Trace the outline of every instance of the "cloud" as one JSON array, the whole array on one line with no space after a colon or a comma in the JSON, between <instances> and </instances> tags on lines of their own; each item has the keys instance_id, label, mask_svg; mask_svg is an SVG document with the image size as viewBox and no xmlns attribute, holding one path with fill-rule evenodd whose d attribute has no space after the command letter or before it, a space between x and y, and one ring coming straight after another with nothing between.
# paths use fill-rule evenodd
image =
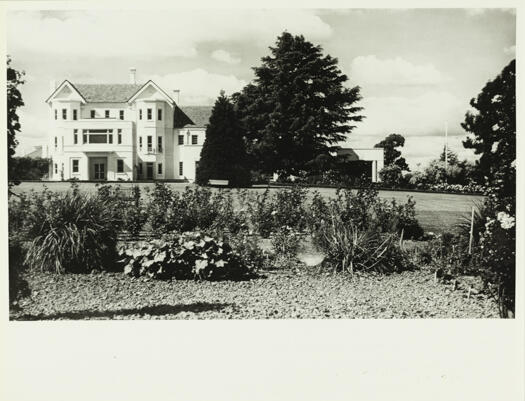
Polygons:
<instances>
[{"instance_id":1,"label":"cloud","mask_svg":"<svg viewBox=\"0 0 525 401\"><path fill-rule=\"evenodd\" d=\"M516 46L514 45L503 48L503 51L506 55L515 56L516 52Z\"/></svg>"},{"instance_id":2,"label":"cloud","mask_svg":"<svg viewBox=\"0 0 525 401\"><path fill-rule=\"evenodd\" d=\"M12 53L22 51L38 54L61 55L70 58L82 56L98 58L130 56L145 59L153 55L169 57L196 57L199 43L208 42L232 41L236 42L245 41L267 45L271 44L279 34L285 30L295 33L300 33L312 39L328 38L332 33L332 28L311 10L222 10L199 10L179 9L151 11L146 13L142 10L96 10L68 13L57 13L55 18L51 10L45 13L22 11L10 12L7 19L8 50Z\"/></svg>"},{"instance_id":3,"label":"cloud","mask_svg":"<svg viewBox=\"0 0 525 401\"><path fill-rule=\"evenodd\" d=\"M229 95L241 89L248 83L245 80L239 79L233 75L225 75L212 73L200 68L189 71L165 75L158 75L147 77L157 83L163 88L169 91L175 89L180 89L180 103L184 105L202 105L213 104L222 89Z\"/></svg>"},{"instance_id":4,"label":"cloud","mask_svg":"<svg viewBox=\"0 0 525 401\"><path fill-rule=\"evenodd\" d=\"M427 85L435 85L448 81L432 64L416 65L400 57L393 59L386 59L382 60L373 55L359 56L352 61L351 68L351 73L352 81L362 85L370 84L379 85L420 86Z\"/></svg>"},{"instance_id":5,"label":"cloud","mask_svg":"<svg viewBox=\"0 0 525 401\"><path fill-rule=\"evenodd\" d=\"M224 62L228 64L239 64L241 61L241 59L237 57L232 56L230 53L224 50L220 49L213 51L211 55L212 58L218 61Z\"/></svg>"}]
</instances>

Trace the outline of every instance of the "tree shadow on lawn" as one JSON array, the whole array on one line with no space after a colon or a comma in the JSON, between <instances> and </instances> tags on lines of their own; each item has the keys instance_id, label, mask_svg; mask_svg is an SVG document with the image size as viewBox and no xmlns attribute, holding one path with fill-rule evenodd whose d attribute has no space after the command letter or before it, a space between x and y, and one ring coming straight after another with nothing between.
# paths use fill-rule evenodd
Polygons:
<instances>
[{"instance_id":1,"label":"tree shadow on lawn","mask_svg":"<svg viewBox=\"0 0 525 401\"><path fill-rule=\"evenodd\" d=\"M49 320L56 320L60 319L69 320L81 320L93 318L101 319L115 319L116 316L129 316L138 315L143 318L146 315L154 316L169 315L175 315L184 312L190 312L197 313L209 311L219 311L234 304L224 303L215 303L197 302L199 303L173 305L165 304L126 309L101 311L99 310L85 310L66 312L60 312L47 315L45 314L32 315L28 314L22 315L12 319L22 321Z\"/></svg>"}]
</instances>

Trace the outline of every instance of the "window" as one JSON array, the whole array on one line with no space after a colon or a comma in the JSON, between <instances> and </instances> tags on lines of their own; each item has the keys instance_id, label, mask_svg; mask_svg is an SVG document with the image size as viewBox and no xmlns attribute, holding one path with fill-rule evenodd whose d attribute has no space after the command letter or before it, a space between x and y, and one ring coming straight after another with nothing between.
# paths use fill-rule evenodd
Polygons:
<instances>
[{"instance_id":1,"label":"window","mask_svg":"<svg viewBox=\"0 0 525 401\"><path fill-rule=\"evenodd\" d=\"M62 109L62 119L65 120L67 119L67 109Z\"/></svg>"},{"instance_id":2,"label":"window","mask_svg":"<svg viewBox=\"0 0 525 401\"><path fill-rule=\"evenodd\" d=\"M113 136L112 134L113 130L109 129L83 129L83 143L100 144L113 143Z\"/></svg>"},{"instance_id":3,"label":"window","mask_svg":"<svg viewBox=\"0 0 525 401\"><path fill-rule=\"evenodd\" d=\"M158 152L162 152L162 147L163 149L162 142L162 136L160 136L157 138L158 140L157 148Z\"/></svg>"},{"instance_id":4,"label":"window","mask_svg":"<svg viewBox=\"0 0 525 401\"><path fill-rule=\"evenodd\" d=\"M118 159L117 162L117 173L123 173L124 171L124 161L122 159Z\"/></svg>"},{"instance_id":5,"label":"window","mask_svg":"<svg viewBox=\"0 0 525 401\"><path fill-rule=\"evenodd\" d=\"M110 134L108 136L109 143L112 144L113 142L113 136L114 135Z\"/></svg>"},{"instance_id":6,"label":"window","mask_svg":"<svg viewBox=\"0 0 525 401\"><path fill-rule=\"evenodd\" d=\"M74 135L74 136L73 140L74 138L74 144L78 144L78 134L76 133L76 129Z\"/></svg>"},{"instance_id":7,"label":"window","mask_svg":"<svg viewBox=\"0 0 525 401\"><path fill-rule=\"evenodd\" d=\"M162 119L162 109L158 109L157 112L157 120L161 121Z\"/></svg>"},{"instance_id":8,"label":"window","mask_svg":"<svg viewBox=\"0 0 525 401\"><path fill-rule=\"evenodd\" d=\"M93 134L89 135L89 143L92 144L103 144L107 143L107 135L103 134Z\"/></svg>"},{"instance_id":9,"label":"window","mask_svg":"<svg viewBox=\"0 0 525 401\"><path fill-rule=\"evenodd\" d=\"M110 116L110 111L109 110L105 110L105 118L109 118Z\"/></svg>"},{"instance_id":10,"label":"window","mask_svg":"<svg viewBox=\"0 0 525 401\"><path fill-rule=\"evenodd\" d=\"M198 143L198 135L192 135L191 137L192 145L197 145Z\"/></svg>"},{"instance_id":11,"label":"window","mask_svg":"<svg viewBox=\"0 0 525 401\"><path fill-rule=\"evenodd\" d=\"M183 174L183 162L181 162L183 161L179 162L179 176L182 176Z\"/></svg>"},{"instance_id":12,"label":"window","mask_svg":"<svg viewBox=\"0 0 525 401\"><path fill-rule=\"evenodd\" d=\"M119 131L118 136L118 144L122 144L122 135Z\"/></svg>"},{"instance_id":13,"label":"window","mask_svg":"<svg viewBox=\"0 0 525 401\"><path fill-rule=\"evenodd\" d=\"M139 109L139 119L142 120L142 109Z\"/></svg>"},{"instance_id":14,"label":"window","mask_svg":"<svg viewBox=\"0 0 525 401\"><path fill-rule=\"evenodd\" d=\"M56 150L58 146L58 138L56 137L54 137L54 146Z\"/></svg>"},{"instance_id":15,"label":"window","mask_svg":"<svg viewBox=\"0 0 525 401\"><path fill-rule=\"evenodd\" d=\"M149 108L147 110L147 120L152 120L152 110L153 109Z\"/></svg>"},{"instance_id":16,"label":"window","mask_svg":"<svg viewBox=\"0 0 525 401\"><path fill-rule=\"evenodd\" d=\"M139 147L142 148L142 137L139 137Z\"/></svg>"},{"instance_id":17,"label":"window","mask_svg":"<svg viewBox=\"0 0 525 401\"><path fill-rule=\"evenodd\" d=\"M147 136L147 148L148 152L151 152L153 150L152 147L152 136Z\"/></svg>"},{"instance_id":18,"label":"window","mask_svg":"<svg viewBox=\"0 0 525 401\"><path fill-rule=\"evenodd\" d=\"M73 120L77 120L78 118L78 111L79 110L75 109L73 111Z\"/></svg>"},{"instance_id":19,"label":"window","mask_svg":"<svg viewBox=\"0 0 525 401\"><path fill-rule=\"evenodd\" d=\"M90 116L93 120L94 119L96 115L95 110L91 110L90 112Z\"/></svg>"},{"instance_id":20,"label":"window","mask_svg":"<svg viewBox=\"0 0 525 401\"><path fill-rule=\"evenodd\" d=\"M72 159L72 174L79 173L79 159Z\"/></svg>"},{"instance_id":21,"label":"window","mask_svg":"<svg viewBox=\"0 0 525 401\"><path fill-rule=\"evenodd\" d=\"M83 144L86 144L87 142L87 135L85 134L83 134Z\"/></svg>"},{"instance_id":22,"label":"window","mask_svg":"<svg viewBox=\"0 0 525 401\"><path fill-rule=\"evenodd\" d=\"M119 112L119 116L120 120L124 120L124 110L120 110Z\"/></svg>"},{"instance_id":23,"label":"window","mask_svg":"<svg viewBox=\"0 0 525 401\"><path fill-rule=\"evenodd\" d=\"M178 135L178 143L179 145L183 145L184 143L184 135Z\"/></svg>"},{"instance_id":24,"label":"window","mask_svg":"<svg viewBox=\"0 0 525 401\"><path fill-rule=\"evenodd\" d=\"M158 174L161 175L163 174L162 169L162 163L158 163L157 165L158 169Z\"/></svg>"},{"instance_id":25,"label":"window","mask_svg":"<svg viewBox=\"0 0 525 401\"><path fill-rule=\"evenodd\" d=\"M57 108L56 110L55 108L54 113L55 120L57 120L58 112Z\"/></svg>"},{"instance_id":26,"label":"window","mask_svg":"<svg viewBox=\"0 0 525 401\"><path fill-rule=\"evenodd\" d=\"M54 165L54 173L57 174L58 174L58 166L56 162Z\"/></svg>"}]
</instances>

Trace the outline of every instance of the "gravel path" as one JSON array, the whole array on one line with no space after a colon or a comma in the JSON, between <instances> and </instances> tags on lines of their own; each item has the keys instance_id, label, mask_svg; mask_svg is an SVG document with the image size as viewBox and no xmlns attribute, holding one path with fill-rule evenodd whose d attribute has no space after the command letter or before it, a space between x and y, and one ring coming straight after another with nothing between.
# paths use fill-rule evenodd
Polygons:
<instances>
[{"instance_id":1,"label":"gravel path","mask_svg":"<svg viewBox=\"0 0 525 401\"><path fill-rule=\"evenodd\" d=\"M481 293L467 298L467 292L461 288L453 292L450 285L435 282L432 274L428 269L384 276L376 275L357 275L353 276L317 274L306 272L266 272L264 277L247 281L231 282L158 281L141 278L132 279L120 273L108 273L85 275L57 275L33 272L29 274L28 280L33 293L31 297L20 302L20 310L11 315L11 319L22 320L91 319L255 319L278 318L498 318L496 304Z\"/></svg>"}]
</instances>

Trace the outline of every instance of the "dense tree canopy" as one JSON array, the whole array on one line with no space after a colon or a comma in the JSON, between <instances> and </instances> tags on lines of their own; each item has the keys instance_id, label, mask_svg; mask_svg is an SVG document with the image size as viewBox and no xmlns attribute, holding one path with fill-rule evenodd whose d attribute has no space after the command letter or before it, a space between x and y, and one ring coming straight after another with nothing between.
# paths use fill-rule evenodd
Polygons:
<instances>
[{"instance_id":1,"label":"dense tree canopy","mask_svg":"<svg viewBox=\"0 0 525 401\"><path fill-rule=\"evenodd\" d=\"M268 173L275 172L287 174L296 174L309 166L319 156L337 148L337 143L344 140L354 127L353 123L360 121L363 117L357 114L362 110L354 104L361 99L358 87L348 88L343 85L348 79L337 66L338 60L328 55L323 55L321 47L313 45L302 36L294 36L285 31L277 40L275 47L270 47L271 55L262 58L262 65L254 68L255 80L234 96L243 125L248 149L255 168Z\"/></svg>"},{"instance_id":2,"label":"dense tree canopy","mask_svg":"<svg viewBox=\"0 0 525 401\"><path fill-rule=\"evenodd\" d=\"M475 153L481 155L479 160L476 164L476 168L482 176L486 177L489 185L493 186L498 184L498 180L504 179L501 189L507 196L515 192L515 174L516 142L516 110L515 77L515 60L512 60L494 80L488 82L477 97L471 100L470 104L476 112L467 112L464 123L462 123L462 127L471 134L463 143L465 148L474 149Z\"/></svg>"},{"instance_id":3,"label":"dense tree canopy","mask_svg":"<svg viewBox=\"0 0 525 401\"><path fill-rule=\"evenodd\" d=\"M397 148L403 147L405 143L405 138L401 135L392 133L383 140L375 145L374 147L379 148L384 148L384 162L385 166L394 165L399 166L401 170L410 171L405 159L401 156L401 152Z\"/></svg>"},{"instance_id":4,"label":"dense tree canopy","mask_svg":"<svg viewBox=\"0 0 525 401\"><path fill-rule=\"evenodd\" d=\"M24 180L39 180L45 177L48 173L50 159L42 158L18 157L13 157L10 162L11 164L9 171L9 181Z\"/></svg>"},{"instance_id":5,"label":"dense tree canopy","mask_svg":"<svg viewBox=\"0 0 525 401\"><path fill-rule=\"evenodd\" d=\"M14 166L12 162L18 142L15 135L20 131L21 127L17 113L18 108L24 105L24 103L20 92L18 86L24 83L23 76L25 72L20 72L11 67L11 59L8 55L7 60L7 113L8 111L7 130L8 158L8 177L12 176L12 170Z\"/></svg>"},{"instance_id":6,"label":"dense tree canopy","mask_svg":"<svg viewBox=\"0 0 525 401\"><path fill-rule=\"evenodd\" d=\"M197 184L206 185L210 179L214 179L229 180L229 184L235 186L243 186L249 184L249 171L246 167L246 152L241 129L233 105L229 99L222 92L215 103L206 131L206 138L201 153L199 165L196 176Z\"/></svg>"}]
</instances>

